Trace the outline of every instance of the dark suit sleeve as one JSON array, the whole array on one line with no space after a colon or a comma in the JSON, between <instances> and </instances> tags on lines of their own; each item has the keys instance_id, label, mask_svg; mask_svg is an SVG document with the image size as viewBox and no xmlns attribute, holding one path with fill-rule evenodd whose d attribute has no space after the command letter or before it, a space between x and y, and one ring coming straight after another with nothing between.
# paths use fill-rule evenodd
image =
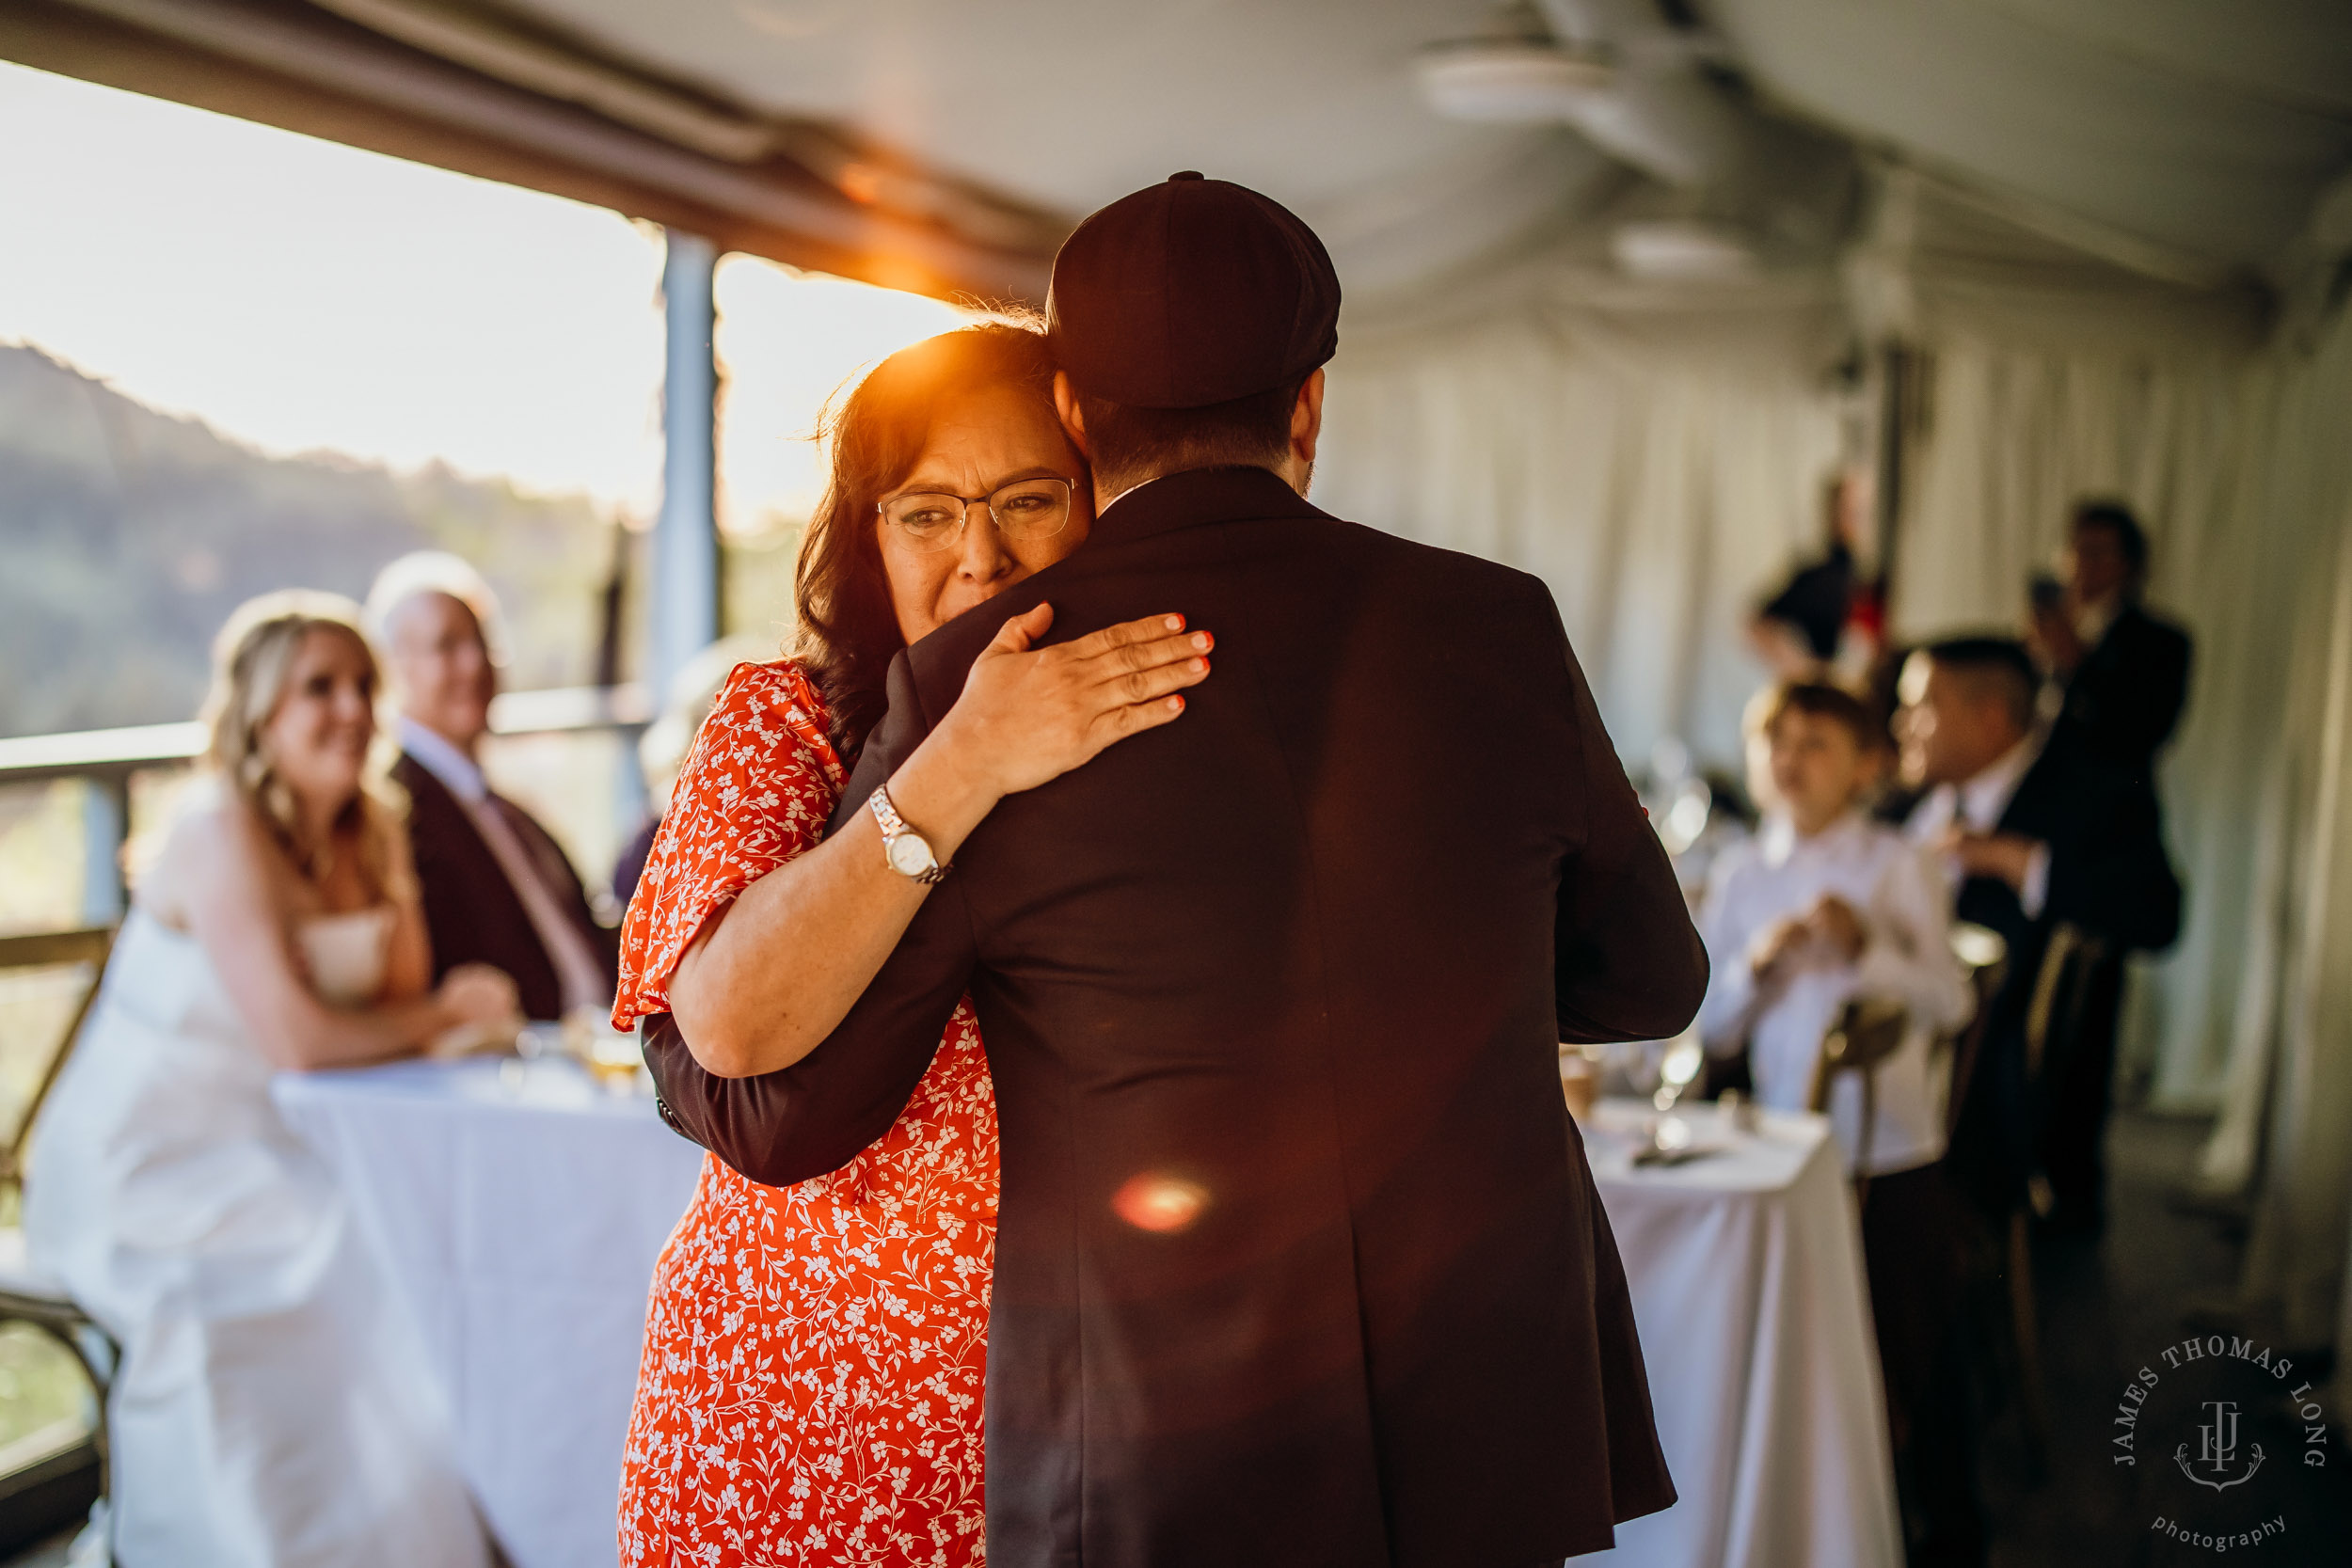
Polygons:
<instances>
[{"instance_id":1,"label":"dark suit sleeve","mask_svg":"<svg viewBox=\"0 0 2352 1568\"><path fill-rule=\"evenodd\" d=\"M1673 1037L1692 1022L1706 990L1709 964L1665 853L1623 770L1548 592L1541 587L1546 670L1557 672L1546 699L1561 705L1573 733L1567 810L1571 818L1572 849L1561 867L1554 940L1556 1013L1563 1043Z\"/></svg>"},{"instance_id":2,"label":"dark suit sleeve","mask_svg":"<svg viewBox=\"0 0 2352 1568\"><path fill-rule=\"evenodd\" d=\"M2075 689L2067 693L2070 716L2081 725L2093 755L2103 761L2137 765L2151 757L2173 734L2185 706L2193 643L2185 632L2135 610L2121 622L2078 674Z\"/></svg>"},{"instance_id":3,"label":"dark suit sleeve","mask_svg":"<svg viewBox=\"0 0 2352 1568\"><path fill-rule=\"evenodd\" d=\"M840 1024L802 1061L781 1071L739 1079L718 1078L700 1068L667 1014L647 1018L641 1040L669 1124L752 1180L780 1186L828 1174L845 1164L891 1128L927 1069L973 972L975 953L971 924L952 877L930 895L890 958ZM889 713L869 739L833 820L835 831L896 770L930 730L903 653L891 670Z\"/></svg>"},{"instance_id":4,"label":"dark suit sleeve","mask_svg":"<svg viewBox=\"0 0 2352 1568\"><path fill-rule=\"evenodd\" d=\"M2042 916L2045 921L2075 924L2124 949L2153 951L2169 946L2178 935L2184 898L2163 842L2160 807L2153 791L2140 780L2119 771L2082 766L2070 780L2060 829L2050 836L2050 874Z\"/></svg>"}]
</instances>

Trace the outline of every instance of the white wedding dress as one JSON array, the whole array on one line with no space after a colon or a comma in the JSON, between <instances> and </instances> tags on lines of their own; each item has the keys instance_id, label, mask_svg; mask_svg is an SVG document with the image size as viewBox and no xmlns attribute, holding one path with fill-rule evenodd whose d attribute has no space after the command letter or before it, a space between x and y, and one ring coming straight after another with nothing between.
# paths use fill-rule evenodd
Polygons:
<instances>
[{"instance_id":1,"label":"white wedding dress","mask_svg":"<svg viewBox=\"0 0 2352 1568\"><path fill-rule=\"evenodd\" d=\"M125 921L98 1001L40 1117L24 1199L30 1252L123 1347L110 1404L116 1560L126 1568L486 1568L490 1556L458 1470L439 1393L372 1261L330 1172L278 1117L269 1091L274 1069L253 1044L199 942L135 910ZM382 982L390 910L308 919L297 931L316 990L348 1006L371 998Z\"/></svg>"}]
</instances>

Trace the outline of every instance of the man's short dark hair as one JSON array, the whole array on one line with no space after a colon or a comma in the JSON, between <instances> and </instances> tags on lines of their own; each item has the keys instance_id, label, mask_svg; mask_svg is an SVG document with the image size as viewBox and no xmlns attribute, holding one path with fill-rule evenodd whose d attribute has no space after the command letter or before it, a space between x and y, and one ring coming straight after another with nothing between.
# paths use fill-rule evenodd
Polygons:
<instances>
[{"instance_id":1,"label":"man's short dark hair","mask_svg":"<svg viewBox=\"0 0 2352 1568\"><path fill-rule=\"evenodd\" d=\"M1181 409L1137 407L1080 394L1078 404L1096 482L1114 493L1164 474L1227 466L1275 467L1290 451L1290 422L1302 380L1221 404Z\"/></svg>"},{"instance_id":2,"label":"man's short dark hair","mask_svg":"<svg viewBox=\"0 0 2352 1568\"><path fill-rule=\"evenodd\" d=\"M2005 704L2021 733L2033 731L2038 715L2042 674L2023 643L2008 637L1972 636L1948 639L1930 644L1921 650L1936 667L1958 676L1965 689L1996 696Z\"/></svg>"},{"instance_id":3,"label":"man's short dark hair","mask_svg":"<svg viewBox=\"0 0 2352 1568\"><path fill-rule=\"evenodd\" d=\"M2145 531L2129 506L2121 500L2109 499L2093 499L2077 502L2074 512L2071 527L2077 531L2087 528L2103 528L2112 534L2127 566L2135 577L2145 574L2149 559L2149 546Z\"/></svg>"}]
</instances>

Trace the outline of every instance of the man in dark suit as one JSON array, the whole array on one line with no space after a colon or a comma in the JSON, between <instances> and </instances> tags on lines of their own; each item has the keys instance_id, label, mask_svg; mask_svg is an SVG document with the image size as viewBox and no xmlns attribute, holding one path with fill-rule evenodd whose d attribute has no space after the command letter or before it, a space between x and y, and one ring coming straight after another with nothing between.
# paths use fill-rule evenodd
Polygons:
<instances>
[{"instance_id":1,"label":"man in dark suit","mask_svg":"<svg viewBox=\"0 0 2352 1568\"><path fill-rule=\"evenodd\" d=\"M496 605L486 583L461 560L439 552L424 552L396 560L381 573L369 599L369 619L384 652L399 716L400 756L392 774L410 798L409 824L436 978L461 963L488 963L513 978L527 1017L552 1021L580 1008L608 1012L613 996L616 945L612 932L596 923L576 872L551 836L520 807L490 791L477 760L498 679L488 629L497 624Z\"/></svg>"},{"instance_id":2,"label":"man in dark suit","mask_svg":"<svg viewBox=\"0 0 2352 1568\"><path fill-rule=\"evenodd\" d=\"M2009 964L1955 1132L1949 1164L1981 1202L2001 1212L2027 1193L2060 1224L2095 1228L2102 1209L2102 1147L2113 1068L2115 1007L2125 953L2166 948L2178 935L2182 895L2163 845L2160 808L2144 773L2071 747L2038 743L2034 729L2039 674L2022 644L1994 637L1943 641L1915 653L1902 673L1899 727L1906 782L1928 790L1909 819L1913 836L1945 853L1956 875L1956 915L1999 932L2009 943ZM2059 935L2091 943L2067 1054L2039 1089L2029 1085L2028 1026L2045 958Z\"/></svg>"},{"instance_id":3,"label":"man in dark suit","mask_svg":"<svg viewBox=\"0 0 2352 1568\"><path fill-rule=\"evenodd\" d=\"M1086 546L909 649L834 821L873 806L899 871L924 872L929 846L887 806L889 777L953 701L973 660L1008 618L1049 602L1057 640L1172 607L1216 636L1215 678L1191 692L1185 716L998 808L972 835L860 1004L817 1051L786 1072L729 1081L703 1072L674 1029L651 1021L647 1054L674 1121L756 1180L787 1181L835 1168L888 1127L924 1069L959 995L974 996L997 1090L1004 1170L987 1386L989 1556L1004 1564L1535 1567L1609 1544L1613 1524L1672 1503L1620 1262L1557 1081L1557 1041L1671 1037L1695 1013L1707 965L1664 856L1626 780L1541 581L1328 517L1305 502L1339 293L1321 242L1285 209L1240 187L1182 174L1088 219L1057 258L1050 307L1065 425L1091 456L1100 514Z\"/></svg>"},{"instance_id":4,"label":"man in dark suit","mask_svg":"<svg viewBox=\"0 0 2352 1568\"><path fill-rule=\"evenodd\" d=\"M2187 632L2146 611L2140 601L2150 560L2145 532L2130 509L2117 500L2089 500L2077 505L2071 523L2067 581L2060 595L2033 607L2033 637L2062 687L2064 702L2049 736L2048 749L2147 778L2154 756L2175 730L2185 703L2193 648Z\"/></svg>"}]
</instances>

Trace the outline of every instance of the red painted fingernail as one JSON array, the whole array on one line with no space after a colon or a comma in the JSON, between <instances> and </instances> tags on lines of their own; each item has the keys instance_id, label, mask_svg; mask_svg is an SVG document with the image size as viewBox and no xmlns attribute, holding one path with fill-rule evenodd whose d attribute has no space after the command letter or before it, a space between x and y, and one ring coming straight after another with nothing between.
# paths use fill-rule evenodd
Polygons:
<instances>
[{"instance_id":1,"label":"red painted fingernail","mask_svg":"<svg viewBox=\"0 0 2352 1568\"><path fill-rule=\"evenodd\" d=\"M1165 622L1167 628L1172 631L1182 630L1184 623L1182 615L1168 615Z\"/></svg>"}]
</instances>

